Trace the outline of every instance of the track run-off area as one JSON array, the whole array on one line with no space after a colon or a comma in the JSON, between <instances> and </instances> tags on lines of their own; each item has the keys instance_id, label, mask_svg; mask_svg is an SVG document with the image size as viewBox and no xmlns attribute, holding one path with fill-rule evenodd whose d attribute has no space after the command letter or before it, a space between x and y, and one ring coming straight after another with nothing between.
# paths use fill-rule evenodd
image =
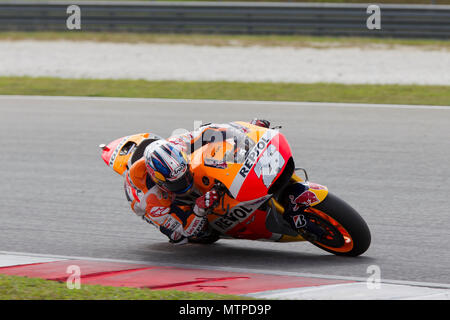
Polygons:
<instances>
[{"instance_id":1,"label":"track run-off area","mask_svg":"<svg viewBox=\"0 0 450 320\"><path fill-rule=\"evenodd\" d=\"M450 237L449 228L450 184L450 107L311 103L103 98L20 96L0 96L1 183L0 188L0 251L138 261L156 265L199 266L214 269L281 274L323 275L329 278L367 278L374 265L379 268L381 278L391 282L417 282L450 286ZM372 233L372 245L366 253L356 258L337 257L306 243L278 243L238 240L221 240L209 246L191 244L177 247L169 244L166 237L132 213L125 198L122 178L105 165L100 156L98 145L132 133L151 132L167 138L175 129L193 130L195 122L225 122L239 120L249 121L255 117L267 119L274 125L280 125L292 148L297 166L306 168L311 181L325 185L355 208L367 222Z\"/></svg>"}]
</instances>

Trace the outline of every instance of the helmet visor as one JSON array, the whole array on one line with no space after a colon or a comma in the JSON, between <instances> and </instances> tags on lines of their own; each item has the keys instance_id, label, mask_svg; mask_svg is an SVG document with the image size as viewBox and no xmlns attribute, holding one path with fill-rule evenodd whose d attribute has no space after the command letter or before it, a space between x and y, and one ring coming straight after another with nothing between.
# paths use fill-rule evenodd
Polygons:
<instances>
[{"instance_id":1,"label":"helmet visor","mask_svg":"<svg viewBox=\"0 0 450 320\"><path fill-rule=\"evenodd\" d=\"M188 191L192 188L193 184L193 177L189 169L188 169L184 175L176 180L177 181L172 181L166 180L164 183L164 187L168 189L168 191L178 194L182 194Z\"/></svg>"}]
</instances>

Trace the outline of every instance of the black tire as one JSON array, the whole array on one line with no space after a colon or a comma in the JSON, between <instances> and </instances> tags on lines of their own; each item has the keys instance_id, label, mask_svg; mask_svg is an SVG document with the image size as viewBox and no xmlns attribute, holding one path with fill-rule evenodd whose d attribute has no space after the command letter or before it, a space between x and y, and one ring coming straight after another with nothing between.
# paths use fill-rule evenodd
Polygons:
<instances>
[{"instance_id":1,"label":"black tire","mask_svg":"<svg viewBox=\"0 0 450 320\"><path fill-rule=\"evenodd\" d=\"M341 256L347 256L354 257L362 254L369 248L371 241L371 236L370 231L366 223L356 210L353 208L343 200L331 193L328 194L324 201L312 207L321 211L339 223L348 233L352 239L353 243L353 246L351 250L347 252L341 252L322 246L318 241L310 242L318 247L328 252Z\"/></svg>"}]
</instances>

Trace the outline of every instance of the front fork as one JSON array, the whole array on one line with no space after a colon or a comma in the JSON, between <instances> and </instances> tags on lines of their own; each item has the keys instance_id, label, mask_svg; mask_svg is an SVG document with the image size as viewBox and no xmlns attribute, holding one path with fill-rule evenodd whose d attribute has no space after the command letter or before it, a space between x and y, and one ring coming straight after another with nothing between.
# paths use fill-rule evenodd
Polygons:
<instances>
[{"instance_id":1,"label":"front fork","mask_svg":"<svg viewBox=\"0 0 450 320\"><path fill-rule=\"evenodd\" d=\"M305 179L301 178L294 173L289 184L285 189L279 198L280 202L272 198L272 203L277 212L282 215L284 220L288 222L292 228L301 234L295 236L289 235L283 235L279 241L282 242L301 241L308 240L312 241L318 234L319 230L315 230L315 225L311 224L308 225L308 214L304 211L309 207L314 206L322 202L328 194L328 189L324 186L315 183L309 182L307 172L303 169L297 169L304 171Z\"/></svg>"}]
</instances>

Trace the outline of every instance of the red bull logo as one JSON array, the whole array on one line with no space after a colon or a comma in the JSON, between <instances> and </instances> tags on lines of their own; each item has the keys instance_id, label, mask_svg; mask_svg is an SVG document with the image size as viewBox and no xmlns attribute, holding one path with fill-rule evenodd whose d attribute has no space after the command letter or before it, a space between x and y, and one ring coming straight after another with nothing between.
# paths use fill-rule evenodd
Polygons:
<instances>
[{"instance_id":1,"label":"red bull logo","mask_svg":"<svg viewBox=\"0 0 450 320\"><path fill-rule=\"evenodd\" d=\"M310 206L320 201L318 198L312 191L306 190L296 198L295 199L293 195L288 196L291 202L294 206L293 211L297 211L300 207L309 206Z\"/></svg>"}]
</instances>

